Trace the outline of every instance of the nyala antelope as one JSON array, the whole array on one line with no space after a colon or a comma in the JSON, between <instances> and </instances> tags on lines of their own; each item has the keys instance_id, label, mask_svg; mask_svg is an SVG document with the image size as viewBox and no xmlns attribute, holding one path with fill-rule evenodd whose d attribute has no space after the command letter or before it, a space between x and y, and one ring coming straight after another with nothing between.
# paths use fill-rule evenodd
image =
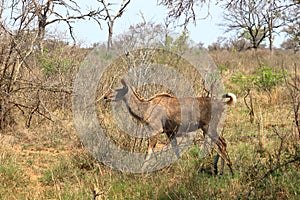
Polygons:
<instances>
[{"instance_id":1,"label":"nyala antelope","mask_svg":"<svg viewBox=\"0 0 300 200\"><path fill-rule=\"evenodd\" d=\"M176 135L180 133L179 127L186 127L182 129L186 132L191 132L200 129L203 131L204 136L208 135L209 125L211 121L212 109L213 106L217 106L222 112L225 108L225 105L233 105L236 101L236 97L234 94L230 93L223 95L223 98L229 99L225 102L212 100L210 97L193 97L177 98L169 94L158 94L149 99L142 99L122 78L121 80L122 88L114 90L110 90L104 97L105 100L110 101L124 101L129 112L133 117L142 123L147 124L155 132L151 138L150 136L148 147L146 161L150 156L157 143L157 138L159 134L165 133L170 141L174 141L174 136L176 142ZM218 175L217 163L220 156L221 158L221 167L220 174L223 174L224 164L224 160L233 174L232 164L226 150L226 142L221 134L215 142L217 155L214 161L214 173ZM216 127L213 127L213 131L216 133ZM184 113L182 113L182 109L185 109Z\"/></svg>"}]
</instances>

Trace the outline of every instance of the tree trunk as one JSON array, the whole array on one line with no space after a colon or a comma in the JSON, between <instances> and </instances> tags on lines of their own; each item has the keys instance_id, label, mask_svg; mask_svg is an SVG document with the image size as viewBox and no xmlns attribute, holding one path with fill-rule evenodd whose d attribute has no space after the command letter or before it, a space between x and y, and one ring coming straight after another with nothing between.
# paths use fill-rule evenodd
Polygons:
<instances>
[{"instance_id":1,"label":"tree trunk","mask_svg":"<svg viewBox=\"0 0 300 200\"><path fill-rule=\"evenodd\" d=\"M38 32L38 39L37 37L38 41L37 39L38 43L38 47L41 53L43 52L43 41L45 36L46 26L46 21L47 17L46 16L41 14L41 17L39 17Z\"/></svg>"},{"instance_id":2,"label":"tree trunk","mask_svg":"<svg viewBox=\"0 0 300 200\"><path fill-rule=\"evenodd\" d=\"M273 36L272 32L273 28L273 16L271 16L269 22L269 27L268 28L269 34L268 39L269 37L269 50L272 51L273 49Z\"/></svg>"},{"instance_id":3,"label":"tree trunk","mask_svg":"<svg viewBox=\"0 0 300 200\"><path fill-rule=\"evenodd\" d=\"M109 52L112 46L112 42L113 32L114 21L109 21L111 22L108 22L109 33L108 34L107 49L108 53Z\"/></svg>"}]
</instances>

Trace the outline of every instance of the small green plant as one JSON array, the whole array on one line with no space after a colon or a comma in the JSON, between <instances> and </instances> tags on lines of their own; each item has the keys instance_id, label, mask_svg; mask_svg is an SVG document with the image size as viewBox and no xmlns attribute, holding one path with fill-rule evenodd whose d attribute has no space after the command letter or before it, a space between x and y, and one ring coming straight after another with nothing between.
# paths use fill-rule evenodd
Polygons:
<instances>
[{"instance_id":1,"label":"small green plant","mask_svg":"<svg viewBox=\"0 0 300 200\"><path fill-rule=\"evenodd\" d=\"M248 89L253 87L253 76L245 73L241 71L237 71L239 72L234 73L231 78L232 83L236 84L239 88L239 91L232 91L238 94L239 92L243 91L247 91Z\"/></svg>"},{"instance_id":2,"label":"small green plant","mask_svg":"<svg viewBox=\"0 0 300 200\"><path fill-rule=\"evenodd\" d=\"M43 60L42 61L42 71L46 77L48 77L56 73L57 71L56 65L53 61L45 59Z\"/></svg>"},{"instance_id":3,"label":"small green plant","mask_svg":"<svg viewBox=\"0 0 300 200\"><path fill-rule=\"evenodd\" d=\"M53 186L57 183L62 182L65 184L74 184L74 181L79 178L82 179L90 179L89 174L94 174L97 170L97 169L94 165L94 158L88 154L76 154L72 155L68 155L67 157L63 157L59 158L59 162L52 166L48 169L43 172L42 171L42 176L39 180L43 185L48 186Z\"/></svg>"},{"instance_id":4,"label":"small green plant","mask_svg":"<svg viewBox=\"0 0 300 200\"><path fill-rule=\"evenodd\" d=\"M257 89L262 89L269 92L276 86L282 83L283 83L284 72L280 72L276 71L271 67L267 67L266 65L262 65L255 71L254 78L254 84L259 88Z\"/></svg>"},{"instance_id":5,"label":"small green plant","mask_svg":"<svg viewBox=\"0 0 300 200\"><path fill-rule=\"evenodd\" d=\"M227 71L228 70L227 66L223 65L219 65L218 68L219 72L220 70L221 75L222 73Z\"/></svg>"},{"instance_id":6,"label":"small green plant","mask_svg":"<svg viewBox=\"0 0 300 200\"><path fill-rule=\"evenodd\" d=\"M37 58L41 67L41 70L44 75L48 78L48 77L56 75L60 73L66 75L71 70L74 63L74 62L72 59L62 56L63 49L59 48L52 52L48 50L44 50L43 53L43 55L37 55Z\"/></svg>"},{"instance_id":7,"label":"small green plant","mask_svg":"<svg viewBox=\"0 0 300 200\"><path fill-rule=\"evenodd\" d=\"M75 169L77 168L72 165L74 164L68 161L70 160L61 160L60 162L48 169L42 173L42 178L41 176L40 181L43 185L48 186L53 186L57 183L63 182L65 183L72 182L74 179L75 181L75 176L77 175L78 169Z\"/></svg>"},{"instance_id":8,"label":"small green plant","mask_svg":"<svg viewBox=\"0 0 300 200\"><path fill-rule=\"evenodd\" d=\"M10 193L12 189L19 188L26 186L27 183L28 185L29 180L26 174L23 170L19 165L18 160L15 156L16 155L6 152L0 154L0 184L1 186L0 193L5 191Z\"/></svg>"}]
</instances>

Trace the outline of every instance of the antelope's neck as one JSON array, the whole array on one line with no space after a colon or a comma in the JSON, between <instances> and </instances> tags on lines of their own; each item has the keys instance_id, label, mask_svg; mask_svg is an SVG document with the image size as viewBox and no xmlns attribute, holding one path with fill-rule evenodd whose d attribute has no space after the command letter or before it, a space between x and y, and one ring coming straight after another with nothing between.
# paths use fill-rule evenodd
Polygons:
<instances>
[{"instance_id":1,"label":"antelope's neck","mask_svg":"<svg viewBox=\"0 0 300 200\"><path fill-rule=\"evenodd\" d=\"M142 122L146 120L144 119L145 113L148 107L149 103L148 101L144 101L139 98L138 96L131 91L126 95L125 101L124 101L131 115Z\"/></svg>"}]
</instances>

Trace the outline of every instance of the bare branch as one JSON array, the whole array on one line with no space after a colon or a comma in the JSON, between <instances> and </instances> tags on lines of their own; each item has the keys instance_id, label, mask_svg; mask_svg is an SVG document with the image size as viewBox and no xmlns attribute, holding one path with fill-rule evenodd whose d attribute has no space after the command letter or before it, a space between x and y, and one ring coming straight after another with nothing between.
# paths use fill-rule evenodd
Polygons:
<instances>
[{"instance_id":1,"label":"bare branch","mask_svg":"<svg viewBox=\"0 0 300 200\"><path fill-rule=\"evenodd\" d=\"M172 19L179 20L183 15L184 19L184 22L180 25L185 26L186 26L191 22L195 24L196 22L196 15L195 8L197 7L201 8L205 3L208 7L208 12L206 16L203 18L205 18L210 15L209 14L210 0L161 0L157 2L159 3L157 4L164 6L169 10L168 15L169 18L174 18Z\"/></svg>"},{"instance_id":2,"label":"bare branch","mask_svg":"<svg viewBox=\"0 0 300 200\"><path fill-rule=\"evenodd\" d=\"M121 17L126 8L130 2L130 0L122 0L122 2L118 9L114 15L112 14L110 9L109 7L113 4L109 3L105 3L107 2L104 0L96 0L99 2L103 5L104 9L103 7L104 12L105 10L106 16L104 19L106 22L107 20L108 30L109 28L108 33L107 50L109 51L112 45L112 40L114 24L116 19Z\"/></svg>"}]
</instances>

